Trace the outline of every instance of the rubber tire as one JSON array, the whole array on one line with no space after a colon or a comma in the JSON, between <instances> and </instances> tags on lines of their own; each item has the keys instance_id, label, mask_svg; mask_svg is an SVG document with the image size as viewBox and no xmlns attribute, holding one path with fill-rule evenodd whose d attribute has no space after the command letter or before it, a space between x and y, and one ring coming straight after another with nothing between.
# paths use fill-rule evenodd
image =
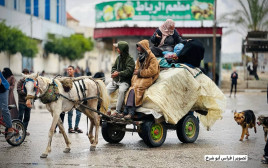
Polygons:
<instances>
[{"instance_id":1,"label":"rubber tire","mask_svg":"<svg viewBox=\"0 0 268 168\"><path fill-rule=\"evenodd\" d=\"M17 134L15 133L13 137L11 139L7 140L6 140L10 145L14 146L18 146L22 143L24 142L26 135L26 130L23 123L19 120L18 119L14 119L13 121L12 119L12 127L18 129L19 131L19 133Z\"/></svg>"},{"instance_id":2,"label":"rubber tire","mask_svg":"<svg viewBox=\"0 0 268 168\"><path fill-rule=\"evenodd\" d=\"M163 123L159 123L156 125L159 125L162 129L162 134L161 139L154 140L151 134L152 127L154 126L155 122L153 121L145 121L147 122L143 123L142 128L142 135L141 135L144 142L147 146L152 147L158 147L162 145L165 141L167 133L167 130L164 124Z\"/></svg>"},{"instance_id":3,"label":"rubber tire","mask_svg":"<svg viewBox=\"0 0 268 168\"><path fill-rule=\"evenodd\" d=\"M143 139L143 135L142 132L138 132L139 137L142 139Z\"/></svg>"},{"instance_id":4,"label":"rubber tire","mask_svg":"<svg viewBox=\"0 0 268 168\"><path fill-rule=\"evenodd\" d=\"M114 130L115 126L119 126L120 127L125 128L125 125L116 125L108 123L105 121L103 122L102 123L102 135L105 141L109 142L110 143L118 143L123 139L125 135L125 131L120 131L116 130L116 131Z\"/></svg>"},{"instance_id":5,"label":"rubber tire","mask_svg":"<svg viewBox=\"0 0 268 168\"><path fill-rule=\"evenodd\" d=\"M177 136L180 141L184 143L191 143L195 142L199 134L199 122L195 116L193 115L187 115L184 117L178 122L176 132L177 130ZM195 132L193 136L192 137L188 137L186 133L185 126L186 128L186 123L190 121L195 125Z\"/></svg>"}]
</instances>

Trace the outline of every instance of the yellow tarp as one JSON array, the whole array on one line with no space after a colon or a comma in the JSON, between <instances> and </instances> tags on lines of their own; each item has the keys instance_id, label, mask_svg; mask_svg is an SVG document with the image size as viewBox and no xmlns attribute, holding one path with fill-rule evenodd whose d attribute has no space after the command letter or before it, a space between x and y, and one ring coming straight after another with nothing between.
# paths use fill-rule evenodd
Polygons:
<instances>
[{"instance_id":1,"label":"yellow tarp","mask_svg":"<svg viewBox=\"0 0 268 168\"><path fill-rule=\"evenodd\" d=\"M215 121L222 118L222 113L224 112L226 104L226 99L224 95L221 91L210 78L203 74L202 74L198 68L194 69L184 66L186 68L170 68L170 69L161 71L159 77L155 83L149 88L147 90L144 95L142 107L137 109L136 111L140 112L153 114L158 119L162 114L168 123L175 124L184 116L191 110L201 110L208 111L207 116L199 115L201 123L208 129L215 123Z\"/></svg>"}]
</instances>

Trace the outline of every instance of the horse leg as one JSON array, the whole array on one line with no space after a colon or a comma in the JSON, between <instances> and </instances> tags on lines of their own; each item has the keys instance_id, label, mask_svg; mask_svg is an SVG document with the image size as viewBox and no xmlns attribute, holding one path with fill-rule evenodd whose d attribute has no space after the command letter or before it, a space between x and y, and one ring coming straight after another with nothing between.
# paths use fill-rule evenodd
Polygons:
<instances>
[{"instance_id":1,"label":"horse leg","mask_svg":"<svg viewBox=\"0 0 268 168\"><path fill-rule=\"evenodd\" d=\"M88 136L89 139L91 144L93 144L94 140L93 131L94 126L93 123L93 119L90 119L90 127L89 131Z\"/></svg>"},{"instance_id":2,"label":"horse leg","mask_svg":"<svg viewBox=\"0 0 268 168\"><path fill-rule=\"evenodd\" d=\"M63 126L61 119L59 119L58 122L58 126L64 138L66 145L66 147L64 151L62 152L66 153L69 153L71 149L70 150L70 145L71 143L68 138Z\"/></svg>"},{"instance_id":3,"label":"horse leg","mask_svg":"<svg viewBox=\"0 0 268 168\"><path fill-rule=\"evenodd\" d=\"M52 125L51 125L48 135L48 144L46 149L44 153L41 153L43 154L39 157L43 158L46 158L51 151L51 147L52 137L54 133L54 131L56 127L56 125L59 119L59 116L60 112L59 114L55 113L55 110L54 112L54 116L52 111L52 113L51 113L53 117Z\"/></svg>"},{"instance_id":4,"label":"horse leg","mask_svg":"<svg viewBox=\"0 0 268 168\"><path fill-rule=\"evenodd\" d=\"M95 139L93 144L91 145L90 150L93 151L95 150L96 146L98 143L98 137L100 122L100 117L96 114L97 115L93 115L95 116L94 119L95 133Z\"/></svg>"}]
</instances>

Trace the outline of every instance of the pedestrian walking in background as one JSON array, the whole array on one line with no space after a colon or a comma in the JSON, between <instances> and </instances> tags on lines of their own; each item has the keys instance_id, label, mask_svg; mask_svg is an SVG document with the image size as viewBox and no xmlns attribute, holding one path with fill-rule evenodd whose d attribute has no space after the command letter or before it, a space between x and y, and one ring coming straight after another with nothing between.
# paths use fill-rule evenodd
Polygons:
<instances>
[{"instance_id":1,"label":"pedestrian walking in background","mask_svg":"<svg viewBox=\"0 0 268 168\"><path fill-rule=\"evenodd\" d=\"M14 93L14 89L16 81L16 80L12 72L9 68L4 68L2 72L3 75L8 82L10 86L9 88L9 92L8 105L15 105L16 107L11 109L10 111L11 119L17 119L18 117L18 113L17 104L15 100Z\"/></svg>"},{"instance_id":2,"label":"pedestrian walking in background","mask_svg":"<svg viewBox=\"0 0 268 168\"><path fill-rule=\"evenodd\" d=\"M230 96L228 97L231 97L232 91L234 86L234 97L236 97L237 85L238 74L237 73L235 69L234 69L231 75L231 85Z\"/></svg>"},{"instance_id":3,"label":"pedestrian walking in background","mask_svg":"<svg viewBox=\"0 0 268 168\"><path fill-rule=\"evenodd\" d=\"M25 128L27 132L28 125L30 120L30 116L31 108L28 108L26 105L26 99L27 93L25 93L23 87L25 80L24 76L22 79L21 78L17 84L18 101L19 103L19 112L18 119L22 121L25 127ZM27 69L23 69L22 73L26 75L30 74L29 73L29 70ZM31 134L28 132L25 133L29 136Z\"/></svg>"},{"instance_id":4,"label":"pedestrian walking in background","mask_svg":"<svg viewBox=\"0 0 268 168\"><path fill-rule=\"evenodd\" d=\"M81 116L81 112L80 111L76 109L76 114L75 125L74 130L72 126L73 109L68 112L68 127L69 125L68 133L75 133L75 132L79 133L83 133L83 131L78 127L80 120ZM75 71L74 67L70 65L69 67L68 65L67 73L69 77L76 77L80 76L80 70L78 66L76 70ZM64 119L63 113L60 115L63 116Z\"/></svg>"},{"instance_id":5,"label":"pedestrian walking in background","mask_svg":"<svg viewBox=\"0 0 268 168\"><path fill-rule=\"evenodd\" d=\"M43 70L40 75L41 76L45 76L45 71Z\"/></svg>"}]
</instances>

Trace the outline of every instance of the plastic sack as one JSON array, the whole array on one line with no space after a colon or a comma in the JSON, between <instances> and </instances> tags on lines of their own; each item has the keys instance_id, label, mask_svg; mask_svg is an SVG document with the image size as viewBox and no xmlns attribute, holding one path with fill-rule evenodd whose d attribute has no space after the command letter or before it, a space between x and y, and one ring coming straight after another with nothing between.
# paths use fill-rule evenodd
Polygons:
<instances>
[{"instance_id":1,"label":"plastic sack","mask_svg":"<svg viewBox=\"0 0 268 168\"><path fill-rule=\"evenodd\" d=\"M174 47L174 51L179 58L179 54L180 55L182 48L183 50L184 44L183 43L179 43Z\"/></svg>"}]
</instances>

